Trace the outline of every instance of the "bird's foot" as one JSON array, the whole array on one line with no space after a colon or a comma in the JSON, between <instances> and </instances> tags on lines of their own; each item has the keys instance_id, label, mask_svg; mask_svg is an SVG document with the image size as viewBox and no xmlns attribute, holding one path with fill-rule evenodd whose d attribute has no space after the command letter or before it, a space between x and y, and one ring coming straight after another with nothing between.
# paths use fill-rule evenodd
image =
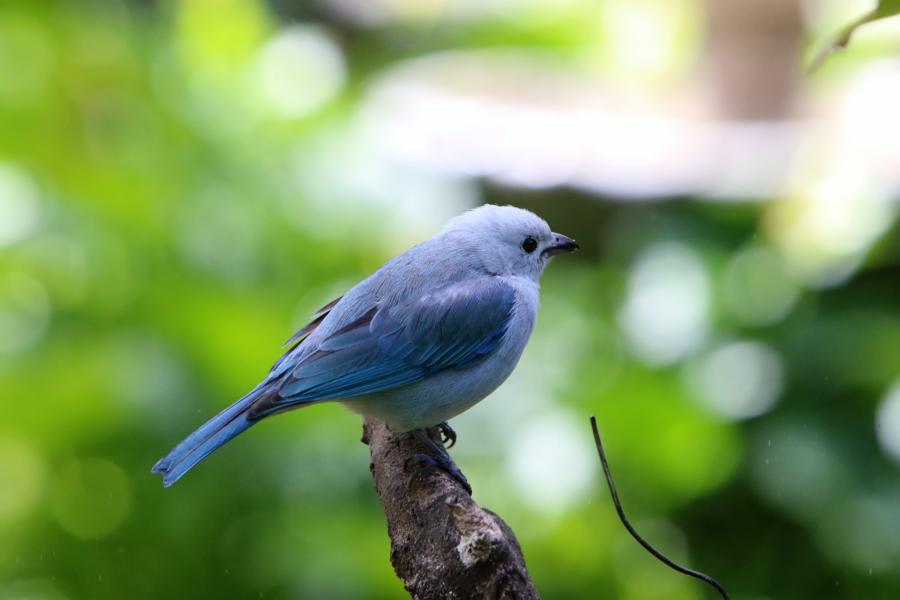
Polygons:
<instances>
[{"instance_id":1,"label":"bird's foot","mask_svg":"<svg viewBox=\"0 0 900 600\"><path fill-rule=\"evenodd\" d=\"M418 462L428 464L445 472L458 482L464 488L467 493L471 496L473 492L471 487L465 476L455 463L448 457L443 455L436 457L424 454L418 454L414 456Z\"/></svg>"},{"instance_id":2,"label":"bird's foot","mask_svg":"<svg viewBox=\"0 0 900 600\"><path fill-rule=\"evenodd\" d=\"M445 423L434 428L415 430L414 435L434 454L430 455L419 454L415 457L420 463L424 462L443 470L461 484L468 494L472 495L472 489L465 476L450 457L442 443L434 438L455 440L455 432Z\"/></svg>"},{"instance_id":3,"label":"bird's foot","mask_svg":"<svg viewBox=\"0 0 900 600\"><path fill-rule=\"evenodd\" d=\"M454 447L457 440L457 435L454 429L450 426L448 422L443 422L436 426L436 427L441 438L441 444L447 449Z\"/></svg>"}]
</instances>

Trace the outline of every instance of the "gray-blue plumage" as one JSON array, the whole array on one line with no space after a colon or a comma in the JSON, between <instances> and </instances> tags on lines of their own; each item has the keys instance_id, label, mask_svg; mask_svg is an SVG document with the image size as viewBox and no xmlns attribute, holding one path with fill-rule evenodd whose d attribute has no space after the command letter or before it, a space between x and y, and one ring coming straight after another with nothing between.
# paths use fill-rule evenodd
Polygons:
<instances>
[{"instance_id":1,"label":"gray-blue plumage","mask_svg":"<svg viewBox=\"0 0 900 600\"><path fill-rule=\"evenodd\" d=\"M462 412L492 392L513 371L532 331L538 306L538 280L551 255L578 248L570 238L552 233L545 222L530 212L511 207L482 206L451 221L440 234L398 256L340 298L319 310L312 322L291 339L292 346L254 390L195 431L153 467L169 486L214 450L264 417L321 401L339 401L358 412L383 419L395 430L410 430L434 426Z\"/></svg>"}]
</instances>

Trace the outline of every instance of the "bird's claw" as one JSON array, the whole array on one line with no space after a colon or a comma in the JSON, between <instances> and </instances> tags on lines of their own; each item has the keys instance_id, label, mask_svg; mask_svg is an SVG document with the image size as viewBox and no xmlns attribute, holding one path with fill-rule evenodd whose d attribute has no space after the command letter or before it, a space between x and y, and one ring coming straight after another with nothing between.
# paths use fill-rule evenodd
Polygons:
<instances>
[{"instance_id":1,"label":"bird's claw","mask_svg":"<svg viewBox=\"0 0 900 600\"><path fill-rule=\"evenodd\" d=\"M447 457L442 456L436 457L424 454L417 454L414 458L420 463L428 464L445 472L458 482L471 497L472 489L466 477L454 462Z\"/></svg>"},{"instance_id":2,"label":"bird's claw","mask_svg":"<svg viewBox=\"0 0 900 600\"><path fill-rule=\"evenodd\" d=\"M441 437L441 444L447 449L454 447L457 440L457 435L454 429L447 422L443 422L436 426Z\"/></svg>"}]
</instances>

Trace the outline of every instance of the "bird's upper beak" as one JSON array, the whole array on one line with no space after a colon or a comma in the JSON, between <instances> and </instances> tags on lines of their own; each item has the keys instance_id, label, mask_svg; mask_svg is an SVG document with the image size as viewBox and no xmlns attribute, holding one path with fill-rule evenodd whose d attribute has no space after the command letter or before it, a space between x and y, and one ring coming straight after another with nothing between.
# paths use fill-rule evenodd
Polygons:
<instances>
[{"instance_id":1,"label":"bird's upper beak","mask_svg":"<svg viewBox=\"0 0 900 600\"><path fill-rule=\"evenodd\" d=\"M560 254L572 252L580 249L580 247L576 241L564 235L557 233L552 233L553 242L544 250L544 254L550 257Z\"/></svg>"}]
</instances>

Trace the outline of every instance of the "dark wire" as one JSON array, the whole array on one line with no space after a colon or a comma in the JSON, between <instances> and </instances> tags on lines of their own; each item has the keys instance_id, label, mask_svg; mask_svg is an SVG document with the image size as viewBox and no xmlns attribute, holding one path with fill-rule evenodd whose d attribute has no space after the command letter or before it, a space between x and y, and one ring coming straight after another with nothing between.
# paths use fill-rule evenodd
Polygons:
<instances>
[{"instance_id":1,"label":"dark wire","mask_svg":"<svg viewBox=\"0 0 900 600\"><path fill-rule=\"evenodd\" d=\"M722 585L713 578L705 574L680 565L673 561L657 550L639 534L631 524L626 516L619 499L617 491L603 446L596 419L593 415L590 418L595 442L604 473L616 510L621 521L632 537L656 558L677 572L702 580L717 590L724 600L729 600L728 594Z\"/></svg>"}]
</instances>

